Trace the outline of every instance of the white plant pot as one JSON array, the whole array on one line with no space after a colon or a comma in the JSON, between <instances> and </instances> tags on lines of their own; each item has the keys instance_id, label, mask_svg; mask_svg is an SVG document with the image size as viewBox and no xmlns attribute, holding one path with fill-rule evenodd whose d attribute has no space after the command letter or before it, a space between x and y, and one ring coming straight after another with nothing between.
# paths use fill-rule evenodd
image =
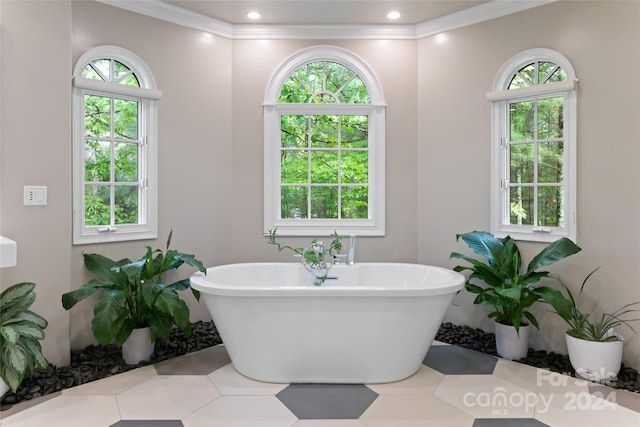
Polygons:
<instances>
[{"instance_id":1,"label":"white plant pot","mask_svg":"<svg viewBox=\"0 0 640 427\"><path fill-rule=\"evenodd\" d=\"M149 327L134 329L128 339L124 343L122 347L122 355L125 362L131 365L135 365L143 361L148 361L153 353L155 348L155 342L151 342L151 332Z\"/></svg>"},{"instance_id":2,"label":"white plant pot","mask_svg":"<svg viewBox=\"0 0 640 427\"><path fill-rule=\"evenodd\" d=\"M623 337L615 333L613 334L619 338L615 341L603 342L589 341L576 338L569 335L565 334L569 357L571 364L575 370L577 375L590 381L599 382L605 382L616 378L621 366L623 347Z\"/></svg>"},{"instance_id":3,"label":"white plant pot","mask_svg":"<svg viewBox=\"0 0 640 427\"><path fill-rule=\"evenodd\" d=\"M518 360L527 356L530 326L526 325L519 327L519 335L516 331L515 327L510 325L504 325L494 321L495 329L496 346L498 355L507 360Z\"/></svg>"},{"instance_id":4,"label":"white plant pot","mask_svg":"<svg viewBox=\"0 0 640 427\"><path fill-rule=\"evenodd\" d=\"M5 393L10 389L9 387L1 377L0 380L0 397L4 396Z\"/></svg>"}]
</instances>

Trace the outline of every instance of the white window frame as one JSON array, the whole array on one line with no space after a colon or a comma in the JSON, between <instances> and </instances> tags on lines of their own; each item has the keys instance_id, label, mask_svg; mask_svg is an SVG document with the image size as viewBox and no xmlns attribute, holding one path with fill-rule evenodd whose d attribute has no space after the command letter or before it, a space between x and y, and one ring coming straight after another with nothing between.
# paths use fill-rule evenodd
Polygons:
<instances>
[{"instance_id":1,"label":"white window frame","mask_svg":"<svg viewBox=\"0 0 640 427\"><path fill-rule=\"evenodd\" d=\"M265 234L276 226L278 235L293 236L328 236L336 232L340 235L355 234L361 236L384 236L385 232L385 119L386 107L382 89L377 78L369 66L354 54L344 49L333 46L314 46L297 52L285 61L274 73L265 92L264 111L264 220ZM369 164L368 175L369 214L367 219L282 219L280 209L280 149L281 141L280 128L282 115L368 115L368 157ZM370 104L290 104L278 103L281 88L294 71L306 64L321 61L330 61L343 65L356 73L366 86L370 97Z\"/></svg>"},{"instance_id":2,"label":"white window frame","mask_svg":"<svg viewBox=\"0 0 640 427\"><path fill-rule=\"evenodd\" d=\"M516 240L543 242L552 242L562 237L567 237L575 242L577 225L576 200L577 190L576 185L577 145L576 141L577 119L577 80L572 64L561 54L551 49L535 48L520 53L511 58L500 70L494 82L493 91L487 94L487 99L492 102L491 113L491 232L499 238L509 235ZM546 98L563 96L564 100L564 175L563 180L564 204L564 227L540 227L536 225L519 225L509 224L510 209L509 198L509 163L507 141L509 133L508 125L509 121L508 113L509 103ZM566 81L541 84L522 88L509 90L508 86L515 73L525 66L535 61L545 61L552 62L561 67L567 75Z\"/></svg>"},{"instance_id":3,"label":"white window frame","mask_svg":"<svg viewBox=\"0 0 640 427\"><path fill-rule=\"evenodd\" d=\"M73 245L136 240L157 238L157 101L163 95L157 88L153 75L143 60L129 50L116 46L100 46L89 50L79 58L74 68L72 81L73 89L73 228ZM142 190L139 200L140 220L138 224L99 226L85 226L84 221L85 170L84 141L84 98L87 93L108 97L117 97L121 99L131 99L139 102L139 127L142 139L139 151L139 179ZM110 59L117 60L131 69L139 80L140 87L131 86L83 78L82 73L86 66L96 59Z\"/></svg>"}]
</instances>

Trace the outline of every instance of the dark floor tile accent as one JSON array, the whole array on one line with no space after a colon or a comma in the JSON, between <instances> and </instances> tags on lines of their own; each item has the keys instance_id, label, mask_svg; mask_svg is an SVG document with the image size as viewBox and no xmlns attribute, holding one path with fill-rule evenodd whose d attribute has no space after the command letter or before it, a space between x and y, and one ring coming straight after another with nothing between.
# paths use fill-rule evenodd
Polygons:
<instances>
[{"instance_id":1,"label":"dark floor tile accent","mask_svg":"<svg viewBox=\"0 0 640 427\"><path fill-rule=\"evenodd\" d=\"M230 363L231 361L227 352L223 345L218 345L185 355L155 364L156 371L160 375L207 375Z\"/></svg>"},{"instance_id":2,"label":"dark floor tile accent","mask_svg":"<svg viewBox=\"0 0 640 427\"><path fill-rule=\"evenodd\" d=\"M431 346L423 363L428 366L446 375L479 375L484 374L489 375L493 373L498 359L494 356L453 345L445 346Z\"/></svg>"},{"instance_id":3,"label":"dark floor tile accent","mask_svg":"<svg viewBox=\"0 0 640 427\"><path fill-rule=\"evenodd\" d=\"M121 420L116 423L111 425L110 427L185 427L181 420Z\"/></svg>"},{"instance_id":4,"label":"dark floor tile accent","mask_svg":"<svg viewBox=\"0 0 640 427\"><path fill-rule=\"evenodd\" d=\"M500 418L496 419L476 419L471 427L550 427L549 425L541 422L535 419L523 418L513 418L509 419L505 418Z\"/></svg>"},{"instance_id":5,"label":"dark floor tile accent","mask_svg":"<svg viewBox=\"0 0 640 427\"><path fill-rule=\"evenodd\" d=\"M291 384L275 396L300 419L358 419L378 396L374 391L363 385L337 384Z\"/></svg>"}]
</instances>

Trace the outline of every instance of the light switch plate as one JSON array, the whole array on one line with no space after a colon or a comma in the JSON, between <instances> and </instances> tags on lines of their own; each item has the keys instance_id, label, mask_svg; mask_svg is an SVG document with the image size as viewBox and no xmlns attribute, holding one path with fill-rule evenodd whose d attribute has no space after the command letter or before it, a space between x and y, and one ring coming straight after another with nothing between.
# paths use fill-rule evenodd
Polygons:
<instances>
[{"instance_id":1,"label":"light switch plate","mask_svg":"<svg viewBox=\"0 0 640 427\"><path fill-rule=\"evenodd\" d=\"M24 186L24 206L47 206L47 186Z\"/></svg>"}]
</instances>

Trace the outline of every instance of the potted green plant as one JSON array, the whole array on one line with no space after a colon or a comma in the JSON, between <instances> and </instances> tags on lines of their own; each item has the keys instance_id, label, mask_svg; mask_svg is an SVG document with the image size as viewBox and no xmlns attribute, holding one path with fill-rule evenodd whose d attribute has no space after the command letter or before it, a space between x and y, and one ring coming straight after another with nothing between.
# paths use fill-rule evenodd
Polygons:
<instances>
[{"instance_id":1,"label":"potted green plant","mask_svg":"<svg viewBox=\"0 0 640 427\"><path fill-rule=\"evenodd\" d=\"M313 239L310 244L307 248L300 247L296 248L286 245L282 245L277 242L277 228L267 230L269 238L268 244L277 246L279 252L287 249L293 251L295 255L301 257L302 265L311 273L313 284L320 287L326 280L334 257L340 256L339 252L341 251L342 247L340 240L340 236L334 231L332 241L327 248L323 242ZM327 265L326 258L330 259Z\"/></svg>"},{"instance_id":2,"label":"potted green plant","mask_svg":"<svg viewBox=\"0 0 640 427\"><path fill-rule=\"evenodd\" d=\"M84 254L84 262L86 269L98 276L76 290L63 294L62 305L68 311L77 303L95 293L100 293L94 304L94 316L92 322L92 331L99 343L105 345L114 341L118 346L122 346L125 363L134 364L151 357L157 336L168 340L170 331L175 324L189 337L191 330L188 307L176 292L190 289L199 302L199 292L191 288L189 279L179 280L171 284L164 284L165 273L186 264L194 267L206 274L203 264L192 255L170 249L171 231L164 251L147 246L145 255L139 260L134 262L128 259L115 261L99 254ZM144 349L130 349L136 341L146 345Z\"/></svg>"},{"instance_id":3,"label":"potted green plant","mask_svg":"<svg viewBox=\"0 0 640 427\"><path fill-rule=\"evenodd\" d=\"M616 378L621 366L623 349L623 337L614 331L617 326L625 325L635 332L630 322L639 321L640 318L628 319L623 318L633 312L640 312L640 309L634 309L640 302L629 303L612 312L602 312L599 316L583 312L580 306L580 298L589 279L599 268L598 267L586 276L581 285L576 299L569 288L559 277L558 279L567 295L546 295L542 298L553 307L556 312L568 325L565 335L569 359L577 375L589 380L597 382L607 382Z\"/></svg>"},{"instance_id":4,"label":"potted green plant","mask_svg":"<svg viewBox=\"0 0 640 427\"><path fill-rule=\"evenodd\" d=\"M25 378L31 377L36 368L47 368L48 362L42 353L41 345L39 341L45 338L45 329L49 323L42 317L28 309L36 299L35 284L30 282L22 282L9 287L0 294L0 380L5 386L0 385L0 397L10 388L14 393Z\"/></svg>"},{"instance_id":5,"label":"potted green plant","mask_svg":"<svg viewBox=\"0 0 640 427\"><path fill-rule=\"evenodd\" d=\"M533 258L526 269L522 269L522 259L516 243L510 236L499 239L487 232L481 230L457 235L456 239L462 239L473 252L485 258L485 262L457 252L452 252L450 257L467 261L472 266L457 266L453 269L459 273L468 269L471 273L465 283L466 290L477 295L474 304L487 304L495 308L487 316L495 320L497 353L506 359L519 359L527 355L529 324L539 328L537 318L528 310L546 294L548 299L560 293L557 289L544 286L534 286L543 278L551 276L549 271L537 271L582 250L568 238L562 238L550 244ZM487 286L480 286L471 282L477 279Z\"/></svg>"}]
</instances>

